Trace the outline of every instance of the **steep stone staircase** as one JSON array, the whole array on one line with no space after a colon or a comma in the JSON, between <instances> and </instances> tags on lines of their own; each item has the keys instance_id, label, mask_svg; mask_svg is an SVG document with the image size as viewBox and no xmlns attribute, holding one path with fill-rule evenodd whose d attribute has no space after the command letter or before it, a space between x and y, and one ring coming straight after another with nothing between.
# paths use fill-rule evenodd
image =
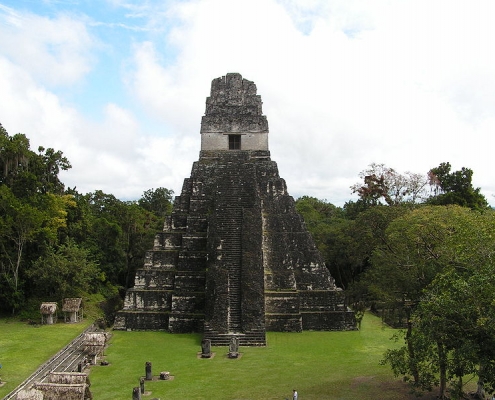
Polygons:
<instances>
[{"instance_id":1,"label":"steep stone staircase","mask_svg":"<svg viewBox=\"0 0 495 400\"><path fill-rule=\"evenodd\" d=\"M228 270L228 300L229 304L228 321L229 332L238 333L242 331L241 300L242 302L241 283L242 243L241 244L242 230L242 207L246 203L243 199L241 176L239 168L224 168L224 173L218 184L217 195L218 202L216 207L217 211L218 230L223 239L222 258Z\"/></svg>"},{"instance_id":2,"label":"steep stone staircase","mask_svg":"<svg viewBox=\"0 0 495 400\"><path fill-rule=\"evenodd\" d=\"M210 329L206 323L205 328L205 338L212 340L212 345L223 346L228 346L231 337L236 336L239 340L241 346L265 345L266 343L264 331L246 331L243 326L242 304L243 300L242 279L242 269L243 247L242 242L243 210L252 207L254 196L252 192L254 185L249 183L248 177L253 176L252 166L248 164L233 163L227 162L217 170L217 187L215 195L216 202L215 206L217 230L222 239L222 246L221 255L223 264L228 271L228 332L220 333Z\"/></svg>"}]
</instances>

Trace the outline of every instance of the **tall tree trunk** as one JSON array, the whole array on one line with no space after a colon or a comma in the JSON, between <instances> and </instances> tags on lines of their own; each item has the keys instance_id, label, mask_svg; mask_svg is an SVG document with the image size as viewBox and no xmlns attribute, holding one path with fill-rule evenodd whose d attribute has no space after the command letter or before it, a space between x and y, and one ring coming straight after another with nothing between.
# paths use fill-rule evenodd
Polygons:
<instances>
[{"instance_id":1,"label":"tall tree trunk","mask_svg":"<svg viewBox=\"0 0 495 400\"><path fill-rule=\"evenodd\" d=\"M484 381L483 376L482 378L484 371L484 362L482 361L481 360L480 365L478 371L478 375L477 390L476 395L478 399L483 399L485 398Z\"/></svg>"},{"instance_id":2,"label":"tall tree trunk","mask_svg":"<svg viewBox=\"0 0 495 400\"><path fill-rule=\"evenodd\" d=\"M439 377L440 381L439 386L439 399L446 399L445 395L447 382L447 361L445 348L442 342L437 342L438 355L439 371Z\"/></svg>"},{"instance_id":3,"label":"tall tree trunk","mask_svg":"<svg viewBox=\"0 0 495 400\"><path fill-rule=\"evenodd\" d=\"M14 265L11 266L12 272L12 285L13 291L12 298L13 300L18 296L19 280L19 273L21 265L23 252L24 241L20 237L18 240L14 240L17 246L17 256ZM15 308L16 301L13 301L12 312L12 315L14 315L16 311L16 306Z\"/></svg>"},{"instance_id":4,"label":"tall tree trunk","mask_svg":"<svg viewBox=\"0 0 495 400\"><path fill-rule=\"evenodd\" d=\"M419 372L417 368L415 353L414 347L411 340L412 332L411 309L406 307L407 326L407 330L405 338L407 345L408 353L409 355L411 372L413 376L415 385L419 385Z\"/></svg>"}]
</instances>

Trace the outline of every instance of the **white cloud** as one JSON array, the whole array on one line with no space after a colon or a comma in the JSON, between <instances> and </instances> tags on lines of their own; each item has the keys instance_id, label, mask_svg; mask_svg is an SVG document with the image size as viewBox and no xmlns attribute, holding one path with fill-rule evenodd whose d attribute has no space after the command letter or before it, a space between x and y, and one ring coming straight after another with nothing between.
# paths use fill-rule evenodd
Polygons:
<instances>
[{"instance_id":1,"label":"white cloud","mask_svg":"<svg viewBox=\"0 0 495 400\"><path fill-rule=\"evenodd\" d=\"M61 14L52 19L29 13L22 13L2 5L0 9L0 48L4 57L8 57L11 61L20 66L40 82L51 85L64 85L73 84L90 71L93 62L90 51L95 44L88 32L83 21L73 18L68 15Z\"/></svg>"},{"instance_id":2,"label":"white cloud","mask_svg":"<svg viewBox=\"0 0 495 400\"><path fill-rule=\"evenodd\" d=\"M37 84L27 72L4 58L0 58L0 103L2 107L0 111L1 122L10 134L21 132L26 134L31 141L32 148L36 150L37 146L54 147L64 144L70 137L70 133L78 122L77 112L71 108L62 106L57 96Z\"/></svg>"},{"instance_id":3,"label":"white cloud","mask_svg":"<svg viewBox=\"0 0 495 400\"><path fill-rule=\"evenodd\" d=\"M181 50L175 63L162 63L159 56L161 50L148 43L137 45L134 87L140 99L156 113L161 112L166 120L178 127L186 114L190 122L179 131L186 135L197 134L198 124L204 108L204 98L208 93L205 83L228 72L241 72L246 79L254 80L264 101L264 110L270 122L272 155L295 195L311 194L341 203L350 197L349 188L341 186L340 182L355 183L359 171L372 162L383 162L398 169L424 172L444 161L459 159L462 166L470 167L478 157L463 155L466 148L459 140L467 135L487 135L465 121L475 115L485 118L493 109L487 99L494 91L482 89L491 67L477 65L477 50L491 43L493 35L483 36L493 30L487 19L482 26L475 17L487 12L481 7L472 13L473 7L452 7L451 3L405 2L382 1L371 7L368 2L322 2L270 1L237 2L228 0L208 0L182 3L174 11L183 23L177 25L169 37L170 43ZM201 114L197 110L198 95L203 105ZM481 174L488 168L484 164L474 175ZM465 73L479 82L471 85ZM469 58L462 67L464 56ZM486 60L492 66L494 59Z\"/></svg>"},{"instance_id":4,"label":"white cloud","mask_svg":"<svg viewBox=\"0 0 495 400\"><path fill-rule=\"evenodd\" d=\"M326 0L204 0L135 3L113 0L112 6L126 9L134 27L150 32L145 40L123 29L111 44L96 29L88 30L85 18L72 18L62 12L50 19L1 7L0 34L0 86L0 101L8 106L0 111L0 120L10 133L22 131L47 147L59 147L69 158L75 167L63 176L82 191L101 189L122 198L137 198L147 188L165 186L178 192L200 150L199 128L212 79L236 71L257 84L270 127L270 149L291 194L316 196L341 205L351 197L349 186L358 180L358 173L373 162L383 163L400 171L424 172L448 160L456 170L464 166L474 169L474 184L481 187L491 203L495 189L490 165L495 119L495 57L490 50L494 47L495 27L490 20L495 4L491 1L468 2L464 1ZM102 99L98 117L93 117L73 98L70 107L61 93L58 98L49 88L64 85L81 85L91 67L98 68L95 42L110 48L131 48L132 57L121 61L128 98L116 98L103 90L93 93ZM116 28L127 21L115 21Z\"/></svg>"},{"instance_id":5,"label":"white cloud","mask_svg":"<svg viewBox=\"0 0 495 400\"><path fill-rule=\"evenodd\" d=\"M76 110L61 103L57 96L40 86L21 68L0 57L0 102L3 106L0 112L0 122L11 135L19 132L26 134L30 141L32 150L36 151L38 146L51 147L62 151L72 164L72 169L61 173L62 180L69 187L76 187L80 192L85 193L99 189L123 199L137 199L146 190L152 187L180 187L182 176L180 179L171 172L170 164L176 162L175 158L190 149L175 140L161 141L147 135L141 129L132 113L114 104L106 104L103 120L99 122L88 120Z\"/></svg>"}]
</instances>

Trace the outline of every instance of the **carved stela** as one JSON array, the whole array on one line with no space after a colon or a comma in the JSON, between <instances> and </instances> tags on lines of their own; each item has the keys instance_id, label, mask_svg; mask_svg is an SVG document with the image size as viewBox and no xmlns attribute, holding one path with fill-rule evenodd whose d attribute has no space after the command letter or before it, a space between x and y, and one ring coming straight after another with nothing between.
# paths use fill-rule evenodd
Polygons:
<instances>
[{"instance_id":1,"label":"carved stela","mask_svg":"<svg viewBox=\"0 0 495 400\"><path fill-rule=\"evenodd\" d=\"M285 181L279 176L277 164L269 158L267 118L262 114L262 103L255 84L235 72L213 80L201 126L201 149L198 161L193 163L191 175L184 180L181 194L175 198L172 214L165 221L163 231L156 235L153 249L147 252L143 268L136 272L134 287L127 291L123 310L119 311L113 329L132 330L166 330L174 333L203 332L212 345L228 345L234 335L242 346L266 346L266 331L339 330L356 330L354 314L344 303L344 293L336 286L300 215L296 212L294 199L288 194Z\"/></svg>"}]
</instances>

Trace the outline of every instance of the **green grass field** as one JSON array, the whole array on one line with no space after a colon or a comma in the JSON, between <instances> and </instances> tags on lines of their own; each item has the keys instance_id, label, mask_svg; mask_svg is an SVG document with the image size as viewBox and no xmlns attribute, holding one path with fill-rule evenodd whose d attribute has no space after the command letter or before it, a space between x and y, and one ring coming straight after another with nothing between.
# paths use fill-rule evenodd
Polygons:
<instances>
[{"instance_id":1,"label":"green grass field","mask_svg":"<svg viewBox=\"0 0 495 400\"><path fill-rule=\"evenodd\" d=\"M201 336L194 334L170 334L162 332L112 332L112 337L104 358L109 362L109 366L93 365L90 372L91 390L95 400L109 400L132 399L132 388L139 385L139 378L145 374L145 362L152 361L152 373L157 376L162 371L169 371L173 378L168 381L153 380L145 383L145 399L159 398L168 400L205 399L280 399L291 398L292 388L298 389L300 400L351 399L412 399L406 386L393 377L388 367L378 365L386 348L395 345L390 339L394 330L383 326L378 318L366 314L360 331L342 332L267 333L268 346L261 348L240 347L240 359L227 359L228 347L213 347L214 357L210 359L199 358ZM59 324L35 328L24 324L0 322L0 361L4 366L0 372L2 379L8 382L0 390L0 396L4 396L42 363L84 328L78 324Z\"/></svg>"}]
</instances>

